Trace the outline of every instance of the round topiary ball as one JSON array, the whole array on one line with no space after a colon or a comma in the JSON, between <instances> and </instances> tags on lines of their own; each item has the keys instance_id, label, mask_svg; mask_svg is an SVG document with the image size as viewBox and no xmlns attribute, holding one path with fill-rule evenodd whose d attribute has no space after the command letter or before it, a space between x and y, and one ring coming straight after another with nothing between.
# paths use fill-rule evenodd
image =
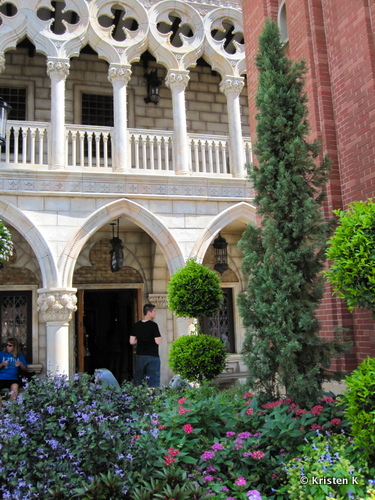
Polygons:
<instances>
[{"instance_id":1,"label":"round topiary ball","mask_svg":"<svg viewBox=\"0 0 375 500\"><path fill-rule=\"evenodd\" d=\"M224 343L218 338L203 334L196 335L185 335L177 339L171 344L171 348L169 354L169 365L172 370L183 378L191 382L201 382L204 380L211 380L215 378L225 369L227 353Z\"/></svg>"}]
</instances>

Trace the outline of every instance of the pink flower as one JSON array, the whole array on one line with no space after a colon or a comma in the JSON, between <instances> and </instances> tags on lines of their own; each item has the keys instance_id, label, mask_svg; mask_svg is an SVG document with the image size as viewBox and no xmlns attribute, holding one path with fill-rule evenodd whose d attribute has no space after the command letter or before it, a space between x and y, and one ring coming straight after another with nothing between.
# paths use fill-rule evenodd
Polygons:
<instances>
[{"instance_id":1,"label":"pink flower","mask_svg":"<svg viewBox=\"0 0 375 500\"><path fill-rule=\"evenodd\" d=\"M206 451L201 455L201 459L205 460L209 460L213 458L215 455L215 453L210 451Z\"/></svg>"},{"instance_id":2,"label":"pink flower","mask_svg":"<svg viewBox=\"0 0 375 500\"><path fill-rule=\"evenodd\" d=\"M321 398L321 401L327 403L327 404L330 403L334 403L335 401L332 397L328 396L324 396L326 397Z\"/></svg>"},{"instance_id":3,"label":"pink flower","mask_svg":"<svg viewBox=\"0 0 375 500\"><path fill-rule=\"evenodd\" d=\"M211 448L215 451L218 451L224 449L224 446L223 445L219 443L215 443Z\"/></svg>"},{"instance_id":4,"label":"pink flower","mask_svg":"<svg viewBox=\"0 0 375 500\"><path fill-rule=\"evenodd\" d=\"M323 427L317 424L312 424L311 426L311 430L323 430Z\"/></svg>"},{"instance_id":5,"label":"pink flower","mask_svg":"<svg viewBox=\"0 0 375 500\"><path fill-rule=\"evenodd\" d=\"M253 397L253 393L245 393L243 397L244 399Z\"/></svg>"},{"instance_id":6,"label":"pink flower","mask_svg":"<svg viewBox=\"0 0 375 500\"><path fill-rule=\"evenodd\" d=\"M246 410L246 414L248 415L252 415L254 411L253 408L249 408Z\"/></svg>"},{"instance_id":7,"label":"pink flower","mask_svg":"<svg viewBox=\"0 0 375 500\"><path fill-rule=\"evenodd\" d=\"M191 424L185 424L183 427L185 433L189 434L193 432L194 429L193 428Z\"/></svg>"},{"instance_id":8,"label":"pink flower","mask_svg":"<svg viewBox=\"0 0 375 500\"><path fill-rule=\"evenodd\" d=\"M308 413L306 410L300 408L296 410L295 413L297 416Z\"/></svg>"},{"instance_id":9,"label":"pink flower","mask_svg":"<svg viewBox=\"0 0 375 500\"><path fill-rule=\"evenodd\" d=\"M167 448L169 449L167 450L169 455L174 456L178 455L181 452L177 449L171 448Z\"/></svg>"},{"instance_id":10,"label":"pink flower","mask_svg":"<svg viewBox=\"0 0 375 500\"><path fill-rule=\"evenodd\" d=\"M178 407L179 416L180 415L182 415L186 413L192 411L189 409L184 408L182 406Z\"/></svg>"},{"instance_id":11,"label":"pink flower","mask_svg":"<svg viewBox=\"0 0 375 500\"><path fill-rule=\"evenodd\" d=\"M244 458L245 456L249 456L253 458L254 459L258 460L262 459L265 455L265 453L261 451L255 451L253 452L248 452L243 454Z\"/></svg>"},{"instance_id":12,"label":"pink flower","mask_svg":"<svg viewBox=\"0 0 375 500\"><path fill-rule=\"evenodd\" d=\"M187 398L180 398L182 399L178 400L178 404L180 404L181 405L185 403L186 399Z\"/></svg>"},{"instance_id":13,"label":"pink flower","mask_svg":"<svg viewBox=\"0 0 375 500\"><path fill-rule=\"evenodd\" d=\"M231 431L227 431L229 432L226 432L226 437L231 437L235 435L235 432Z\"/></svg>"},{"instance_id":14,"label":"pink flower","mask_svg":"<svg viewBox=\"0 0 375 500\"><path fill-rule=\"evenodd\" d=\"M246 485L246 479L243 477L239 477L235 482L237 485L242 486Z\"/></svg>"},{"instance_id":15,"label":"pink flower","mask_svg":"<svg viewBox=\"0 0 375 500\"><path fill-rule=\"evenodd\" d=\"M208 475L204 477L203 480L205 482L210 482L214 481L214 477L210 475Z\"/></svg>"},{"instance_id":16,"label":"pink flower","mask_svg":"<svg viewBox=\"0 0 375 500\"><path fill-rule=\"evenodd\" d=\"M314 415L318 415L324 410L323 406L319 405L316 405L311 409L311 413Z\"/></svg>"},{"instance_id":17,"label":"pink flower","mask_svg":"<svg viewBox=\"0 0 375 500\"><path fill-rule=\"evenodd\" d=\"M334 418L330 421L332 425L341 426L342 424L342 420L338 418Z\"/></svg>"}]
</instances>

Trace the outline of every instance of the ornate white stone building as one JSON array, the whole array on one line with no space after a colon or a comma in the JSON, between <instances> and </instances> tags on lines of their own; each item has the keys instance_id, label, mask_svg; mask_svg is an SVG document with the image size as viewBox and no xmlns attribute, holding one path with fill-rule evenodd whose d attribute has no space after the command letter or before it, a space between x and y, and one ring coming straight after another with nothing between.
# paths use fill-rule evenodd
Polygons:
<instances>
[{"instance_id":1,"label":"ornate white stone building","mask_svg":"<svg viewBox=\"0 0 375 500\"><path fill-rule=\"evenodd\" d=\"M141 316L142 305L149 300L158 306L157 320L164 339L161 349L163 384L168 382L172 374L167 366L168 347L173 340L189 330L189 320L176 319L166 305L166 294L169 277L191 257L214 268L213 242L219 234L228 242L228 269L221 275L226 297L219 315L204 322L204 328L211 334L221 336L229 348L228 373L238 374L244 371L240 356L243 334L235 297L245 286L241 270L241 254L236 245L246 224L255 220L251 187L246 179L244 165L251 157L242 17L239 2L214 0L203 1L85 0L0 0L0 95L12 108L8 118L6 140L0 155L0 217L12 232L14 255L0 270L1 328L2 342L10 335L21 339L29 362L42 373L88 371L103 367L111 369L120 381L132 378L133 352L128 340L132 324ZM120 239L124 254L111 262L116 237Z\"/></svg>"}]
</instances>

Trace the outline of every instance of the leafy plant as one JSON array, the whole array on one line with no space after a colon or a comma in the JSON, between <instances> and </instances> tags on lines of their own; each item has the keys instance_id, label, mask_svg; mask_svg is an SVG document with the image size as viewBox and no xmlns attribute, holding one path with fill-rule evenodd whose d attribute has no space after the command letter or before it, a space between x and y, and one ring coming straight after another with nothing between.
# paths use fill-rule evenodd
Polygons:
<instances>
[{"instance_id":1,"label":"leafy plant","mask_svg":"<svg viewBox=\"0 0 375 500\"><path fill-rule=\"evenodd\" d=\"M249 166L249 176L256 192L255 201L260 223L258 227L248 225L239 244L243 254L243 273L248 279L247 291L239 296L239 309L247 333L242 351L249 375L249 384L264 401L280 398L281 389L303 406L311 406L321 393L322 384L327 375L321 367L330 365L331 346L319 337L320 326L316 312L323 294L324 284L321 274L324 265L326 242L331 226L324 220L321 208L325 197L325 189L331 165L327 157L320 164L317 160L320 148L318 142L307 142L309 131L307 100L304 88L305 65L303 61L294 63L285 56L285 47L281 41L279 30L275 22L267 20L259 41L259 50L256 60L259 75L256 105L259 111L257 115L257 138L254 151L259 165Z\"/></svg>"},{"instance_id":2,"label":"leafy plant","mask_svg":"<svg viewBox=\"0 0 375 500\"><path fill-rule=\"evenodd\" d=\"M223 295L220 285L220 279L215 272L203 265L198 263L193 259L189 259L185 266L172 275L171 279L168 285L168 304L170 309L179 317L198 318L204 316L212 316L220 307Z\"/></svg>"},{"instance_id":3,"label":"leafy plant","mask_svg":"<svg viewBox=\"0 0 375 500\"><path fill-rule=\"evenodd\" d=\"M221 339L202 334L192 335L185 335L172 342L169 354L169 365L173 371L189 381L196 382L201 382L204 380L211 380L218 376L225 368L227 355L226 348Z\"/></svg>"},{"instance_id":4,"label":"leafy plant","mask_svg":"<svg viewBox=\"0 0 375 500\"><path fill-rule=\"evenodd\" d=\"M365 450L373 466L375 466L375 358L367 357L346 379L347 388L342 398L346 405L346 409L345 413L351 424L351 432L353 436L355 444Z\"/></svg>"},{"instance_id":5,"label":"leafy plant","mask_svg":"<svg viewBox=\"0 0 375 500\"><path fill-rule=\"evenodd\" d=\"M0 221L0 261L4 261L8 260L11 255L12 257L13 251L13 245L11 237L11 233L1 220Z\"/></svg>"},{"instance_id":6,"label":"leafy plant","mask_svg":"<svg viewBox=\"0 0 375 500\"><path fill-rule=\"evenodd\" d=\"M346 211L336 209L333 213L339 218L337 227L333 235L328 241L329 247L326 252L327 257L333 261L329 270L325 272L325 276L332 285L339 297L346 301L350 311L357 307L365 308L375 312L375 261L374 257L375 239L375 202L371 199L352 203Z\"/></svg>"}]
</instances>

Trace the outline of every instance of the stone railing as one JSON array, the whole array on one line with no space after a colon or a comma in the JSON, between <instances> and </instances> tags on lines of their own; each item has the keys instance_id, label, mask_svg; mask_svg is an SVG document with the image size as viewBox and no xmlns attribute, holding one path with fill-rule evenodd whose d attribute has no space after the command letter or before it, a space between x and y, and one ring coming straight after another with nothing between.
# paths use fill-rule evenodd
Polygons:
<instances>
[{"instance_id":1,"label":"stone railing","mask_svg":"<svg viewBox=\"0 0 375 500\"><path fill-rule=\"evenodd\" d=\"M115 169L112 159L113 147L112 139L113 129L108 127L74 125L66 124L66 168L70 170L87 171L111 171ZM48 168L49 160L50 124L38 122L21 122L9 121L7 127L6 146L0 150L0 163L10 167L32 168L36 167ZM144 171L148 173L163 174L174 174L172 152L173 132L169 131L138 129L128 129L129 143L127 165L127 172ZM187 160L192 175L200 175L231 176L235 169L230 165L228 137L219 135L189 134L190 156ZM246 164L251 162L252 156L250 138L244 138L244 156Z\"/></svg>"}]
</instances>

